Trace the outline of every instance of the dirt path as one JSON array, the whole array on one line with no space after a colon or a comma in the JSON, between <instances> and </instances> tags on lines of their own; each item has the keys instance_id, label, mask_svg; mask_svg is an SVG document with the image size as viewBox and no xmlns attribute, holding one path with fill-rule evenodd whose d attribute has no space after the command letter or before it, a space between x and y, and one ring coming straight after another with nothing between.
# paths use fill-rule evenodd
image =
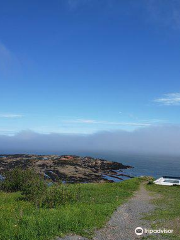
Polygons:
<instances>
[{"instance_id":1,"label":"dirt path","mask_svg":"<svg viewBox=\"0 0 180 240\"><path fill-rule=\"evenodd\" d=\"M146 220L142 220L143 214L153 211L155 207L154 206L150 201L153 197L150 194L146 189L144 185L145 184L141 184L140 188L132 198L126 203L120 206L115 213L114 213L109 221L104 228L97 231L95 233L93 240L130 240L141 239L144 234L141 236L137 236L135 233L135 229L138 227L146 228L150 227L150 223ZM64 238L58 238L58 240L86 240L85 238L77 236L68 236Z\"/></svg>"}]
</instances>

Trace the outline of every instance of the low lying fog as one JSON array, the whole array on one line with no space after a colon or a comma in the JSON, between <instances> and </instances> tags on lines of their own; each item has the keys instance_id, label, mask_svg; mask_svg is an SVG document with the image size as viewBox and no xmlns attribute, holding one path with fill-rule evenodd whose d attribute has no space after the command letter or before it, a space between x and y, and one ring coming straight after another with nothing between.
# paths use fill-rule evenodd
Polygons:
<instances>
[{"instance_id":1,"label":"low lying fog","mask_svg":"<svg viewBox=\"0 0 180 240\"><path fill-rule=\"evenodd\" d=\"M123 131L107 131L84 135L80 134L58 134L54 133L48 134L41 134L30 131L23 131L13 136L0 135L0 154L7 153L57 153L66 152L70 154L77 152L112 151L128 153L153 154L167 154L180 155L180 126L157 126L155 127L150 127L136 130L131 132Z\"/></svg>"}]
</instances>

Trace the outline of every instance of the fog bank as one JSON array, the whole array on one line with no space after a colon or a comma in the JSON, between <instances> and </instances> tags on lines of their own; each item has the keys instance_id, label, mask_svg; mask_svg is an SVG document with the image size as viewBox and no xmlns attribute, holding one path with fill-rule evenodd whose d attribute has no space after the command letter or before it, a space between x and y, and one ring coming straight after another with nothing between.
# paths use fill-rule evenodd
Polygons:
<instances>
[{"instance_id":1,"label":"fog bank","mask_svg":"<svg viewBox=\"0 0 180 240\"><path fill-rule=\"evenodd\" d=\"M155 127L150 127L136 130L131 132L123 131L107 131L84 135L80 134L58 134L54 133L48 134L41 134L30 131L23 131L13 136L8 136L0 135L0 154L11 153L58 153L65 152L71 154L78 152L96 152L111 151L127 153L150 154L167 154L180 155L180 126L157 126Z\"/></svg>"}]
</instances>

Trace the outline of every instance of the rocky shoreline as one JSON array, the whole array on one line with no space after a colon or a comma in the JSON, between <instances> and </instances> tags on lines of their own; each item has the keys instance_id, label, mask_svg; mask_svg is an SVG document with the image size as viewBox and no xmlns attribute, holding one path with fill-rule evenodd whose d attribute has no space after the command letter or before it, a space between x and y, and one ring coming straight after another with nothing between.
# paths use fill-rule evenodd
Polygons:
<instances>
[{"instance_id":1,"label":"rocky shoreline","mask_svg":"<svg viewBox=\"0 0 180 240\"><path fill-rule=\"evenodd\" d=\"M124 177L129 178L131 177L127 175L122 172L123 169L133 168L131 166L127 166L117 162L108 161L103 159L88 157L83 157L72 155L60 155L62 156L54 155L41 155L19 154L14 154L10 155L0 155L0 173L3 177L3 172L16 168L29 169L34 169L35 171L51 181L55 182L58 181L73 183L78 182L84 182L82 183L91 182L113 182L116 180L123 180Z\"/></svg>"}]
</instances>

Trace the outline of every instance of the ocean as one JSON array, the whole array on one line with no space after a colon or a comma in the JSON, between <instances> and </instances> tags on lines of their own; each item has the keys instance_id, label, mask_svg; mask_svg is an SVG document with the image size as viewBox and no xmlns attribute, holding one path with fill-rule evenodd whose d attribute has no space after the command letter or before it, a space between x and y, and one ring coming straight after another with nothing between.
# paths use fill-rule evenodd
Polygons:
<instances>
[{"instance_id":1,"label":"ocean","mask_svg":"<svg viewBox=\"0 0 180 240\"><path fill-rule=\"evenodd\" d=\"M89 153L87 154L93 157L102 158L107 160L119 162L125 165L129 165L135 168L125 170L123 171L130 175L135 177L138 176L151 176L155 178L158 178L162 176L175 176L180 177L180 156L170 156L148 155L129 154L113 153L104 153L100 152L102 153Z\"/></svg>"}]
</instances>

